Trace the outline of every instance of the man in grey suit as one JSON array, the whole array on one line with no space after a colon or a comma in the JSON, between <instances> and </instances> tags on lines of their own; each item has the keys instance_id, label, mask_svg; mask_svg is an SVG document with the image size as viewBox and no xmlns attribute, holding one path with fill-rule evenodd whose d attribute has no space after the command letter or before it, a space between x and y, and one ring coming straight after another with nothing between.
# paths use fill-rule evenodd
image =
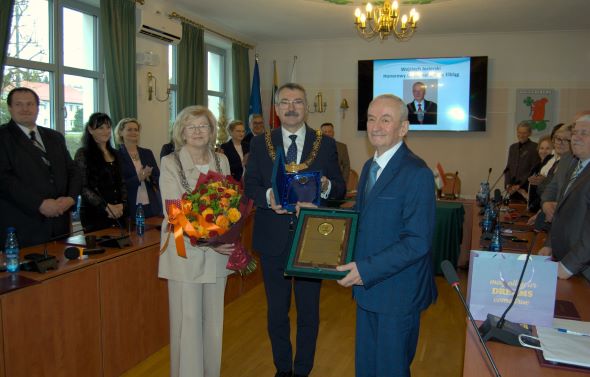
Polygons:
<instances>
[{"instance_id":1,"label":"man in grey suit","mask_svg":"<svg viewBox=\"0 0 590 377\"><path fill-rule=\"evenodd\" d=\"M7 227L12 226L16 228L18 240L21 247L44 243L55 237L65 235L70 232L70 213L81 190L82 181L81 176L67 149L64 136L56 131L36 125L39 108L39 96L30 88L15 88L8 94L7 103L11 118L10 122L0 127L0 214L0 244L4 245L5 231Z\"/></svg>"},{"instance_id":2,"label":"man in grey suit","mask_svg":"<svg viewBox=\"0 0 590 377\"><path fill-rule=\"evenodd\" d=\"M559 261L558 278L566 279L576 274L580 273L590 280L590 220L590 167L588 167L590 160L590 115L584 115L576 119L572 133L571 147L573 155L563 157L559 169L543 195L543 207L548 219L552 219L552 226L544 247L539 251L539 255L552 255L555 260ZM550 202L556 198L556 205Z\"/></svg>"},{"instance_id":3,"label":"man in grey suit","mask_svg":"<svg viewBox=\"0 0 590 377\"><path fill-rule=\"evenodd\" d=\"M350 174L350 161L346 144L336 141L337 152L338 156L338 160L341 172L345 183L349 182L347 181ZM323 135L330 137L334 139L334 127L332 123L326 122L321 125L320 129Z\"/></svg>"}]
</instances>

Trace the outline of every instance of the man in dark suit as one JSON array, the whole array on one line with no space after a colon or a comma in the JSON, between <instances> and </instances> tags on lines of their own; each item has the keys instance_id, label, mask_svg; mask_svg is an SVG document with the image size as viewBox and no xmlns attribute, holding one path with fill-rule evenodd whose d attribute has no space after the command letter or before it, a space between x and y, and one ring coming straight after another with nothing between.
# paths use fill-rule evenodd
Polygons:
<instances>
[{"instance_id":1,"label":"man in dark suit","mask_svg":"<svg viewBox=\"0 0 590 377\"><path fill-rule=\"evenodd\" d=\"M353 286L353 295L357 303L355 359L356 377L410 376L410 366L415 353L419 335L420 313L436 300L437 294L432 266L431 248L435 219L435 199L433 174L424 161L410 151L402 140L408 130L407 108L400 98L387 94L376 97L370 104L368 110L367 130L369 141L376 149L374 157L365 163L358 185L356 209L360 214L355 251L354 262L336 268L350 273L337 282L346 287Z\"/></svg>"},{"instance_id":2,"label":"man in dark suit","mask_svg":"<svg viewBox=\"0 0 590 377\"><path fill-rule=\"evenodd\" d=\"M562 157L559 163L559 168L543 194L543 210L550 212L546 218L552 220L551 229L544 246L539 252L540 255L552 255L556 261L560 261L558 269L558 277L565 280L575 274L580 273L590 280L590 213L590 138L590 115L583 115L575 121L572 132L571 147L573 154ZM552 207L553 195L557 191L556 202Z\"/></svg>"},{"instance_id":3,"label":"man in dark suit","mask_svg":"<svg viewBox=\"0 0 590 377\"><path fill-rule=\"evenodd\" d=\"M268 305L268 330L272 347L274 364L277 370L275 377L307 376L312 370L319 324L319 312L320 280L285 277L284 272L296 224L296 217L277 204L273 194L271 181L274 157L277 150L284 150L287 163L294 162L303 171L322 171L321 199L341 199L345 192L345 186L338 164L336 147L333 139L325 137L305 124L305 118L307 114L307 100L304 88L297 84L289 83L280 87L275 94L275 109L281 121L281 128L273 130L262 137L254 137L251 142L250 153L246 168L245 181L245 191L247 196L254 200L256 208L253 236L253 248L260 253L263 277ZM290 339L290 323L288 314L291 301L292 288L294 290L297 313L297 339L294 353Z\"/></svg>"},{"instance_id":4,"label":"man in dark suit","mask_svg":"<svg viewBox=\"0 0 590 377\"><path fill-rule=\"evenodd\" d=\"M11 118L10 122L0 127L0 214L0 244L4 244L6 227L12 226L16 228L19 243L21 247L43 243L57 236L66 235L70 230L70 211L74 205L81 190L81 176L66 147L64 136L56 131L35 125L39 109L39 96L29 88L15 88L8 94L7 103Z\"/></svg>"},{"instance_id":5,"label":"man in dark suit","mask_svg":"<svg viewBox=\"0 0 590 377\"><path fill-rule=\"evenodd\" d=\"M512 200L525 201L524 197L519 190L528 191L528 178L533 167L540 163L540 158L537 150L538 144L530 140L532 129L530 125L526 120L518 124L517 129L517 136L518 142L513 144L509 147L507 163L504 174L505 184L505 188L510 195Z\"/></svg>"},{"instance_id":6,"label":"man in dark suit","mask_svg":"<svg viewBox=\"0 0 590 377\"><path fill-rule=\"evenodd\" d=\"M429 101L424 98L426 93L426 85L421 82L415 82L412 87L412 93L415 100L407 104L408 114L408 119L410 124L429 124L427 125L437 124L437 105L434 101Z\"/></svg>"},{"instance_id":7,"label":"man in dark suit","mask_svg":"<svg viewBox=\"0 0 590 377\"><path fill-rule=\"evenodd\" d=\"M244 138L243 142L249 146L251 139L255 136L264 134L265 130L263 115L259 114L250 114L249 119L249 125L250 131Z\"/></svg>"},{"instance_id":8,"label":"man in dark suit","mask_svg":"<svg viewBox=\"0 0 590 377\"><path fill-rule=\"evenodd\" d=\"M339 164L344 181L348 183L348 179L350 172L350 161L346 144L336 141L336 144ZM334 124L327 122L321 125L320 129L323 135L329 137L334 138Z\"/></svg>"}]
</instances>

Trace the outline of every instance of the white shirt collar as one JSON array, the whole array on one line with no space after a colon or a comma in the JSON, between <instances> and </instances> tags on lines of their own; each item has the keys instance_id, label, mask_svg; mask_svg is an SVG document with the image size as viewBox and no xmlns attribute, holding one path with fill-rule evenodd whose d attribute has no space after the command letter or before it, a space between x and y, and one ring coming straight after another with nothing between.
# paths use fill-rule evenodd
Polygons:
<instances>
[{"instance_id":1,"label":"white shirt collar","mask_svg":"<svg viewBox=\"0 0 590 377\"><path fill-rule=\"evenodd\" d=\"M377 178L378 178L383 170L383 169L389 162L402 145L403 141L400 141L395 145L391 148L378 157L377 155L377 151L375 151L373 160L377 163L380 167L377 173Z\"/></svg>"}]
</instances>

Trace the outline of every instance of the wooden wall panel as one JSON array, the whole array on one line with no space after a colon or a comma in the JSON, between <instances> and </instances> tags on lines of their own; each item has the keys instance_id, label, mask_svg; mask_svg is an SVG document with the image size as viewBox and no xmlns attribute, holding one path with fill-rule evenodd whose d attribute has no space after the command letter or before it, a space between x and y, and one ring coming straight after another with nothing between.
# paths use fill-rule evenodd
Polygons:
<instances>
[{"instance_id":1,"label":"wooden wall panel","mask_svg":"<svg viewBox=\"0 0 590 377\"><path fill-rule=\"evenodd\" d=\"M169 325L167 282L157 277L159 245L154 245L142 250L124 255L105 262L99 265L100 277L100 298L101 316L103 324L102 332L104 377L118 376L122 373L169 343Z\"/></svg>"},{"instance_id":2,"label":"wooden wall panel","mask_svg":"<svg viewBox=\"0 0 590 377\"><path fill-rule=\"evenodd\" d=\"M98 296L98 270L94 265L45 281L41 284L35 285L6 294L1 297L2 317L2 329L4 344L5 375L13 377L58 376L74 376L97 377L102 376L99 305Z\"/></svg>"}]
</instances>

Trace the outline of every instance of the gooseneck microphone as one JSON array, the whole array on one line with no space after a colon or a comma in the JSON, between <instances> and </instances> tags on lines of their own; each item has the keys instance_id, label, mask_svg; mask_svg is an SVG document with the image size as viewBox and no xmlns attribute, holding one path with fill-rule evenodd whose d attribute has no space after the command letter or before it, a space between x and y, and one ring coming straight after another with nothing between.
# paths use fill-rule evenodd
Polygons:
<instances>
[{"instance_id":1,"label":"gooseneck microphone","mask_svg":"<svg viewBox=\"0 0 590 377\"><path fill-rule=\"evenodd\" d=\"M492 167L489 168L487 179L486 182L487 183L489 184L490 177L492 172Z\"/></svg>"},{"instance_id":2,"label":"gooseneck microphone","mask_svg":"<svg viewBox=\"0 0 590 377\"><path fill-rule=\"evenodd\" d=\"M501 173L495 181L490 190L491 191L495 188L499 181L509 169L507 166Z\"/></svg>"},{"instance_id":3,"label":"gooseneck microphone","mask_svg":"<svg viewBox=\"0 0 590 377\"><path fill-rule=\"evenodd\" d=\"M441 268L446 280L454 289L457 293L463 305L473 327L483 348L492 367L496 377L502 377L491 354L485 342L480 333L476 323L470 310L466 303L466 302L460 289L459 279L455 269L450 261L445 260L441 262Z\"/></svg>"},{"instance_id":4,"label":"gooseneck microphone","mask_svg":"<svg viewBox=\"0 0 590 377\"><path fill-rule=\"evenodd\" d=\"M97 187L95 187L94 190L104 206L106 211L110 214L120 229L121 233L119 237L104 238L96 242L101 246L115 248L122 248L127 247L132 245L131 241L128 234L129 233L125 234L125 229L123 225L118 218L116 218L114 214L109 207L107 202L102 195Z\"/></svg>"}]
</instances>

